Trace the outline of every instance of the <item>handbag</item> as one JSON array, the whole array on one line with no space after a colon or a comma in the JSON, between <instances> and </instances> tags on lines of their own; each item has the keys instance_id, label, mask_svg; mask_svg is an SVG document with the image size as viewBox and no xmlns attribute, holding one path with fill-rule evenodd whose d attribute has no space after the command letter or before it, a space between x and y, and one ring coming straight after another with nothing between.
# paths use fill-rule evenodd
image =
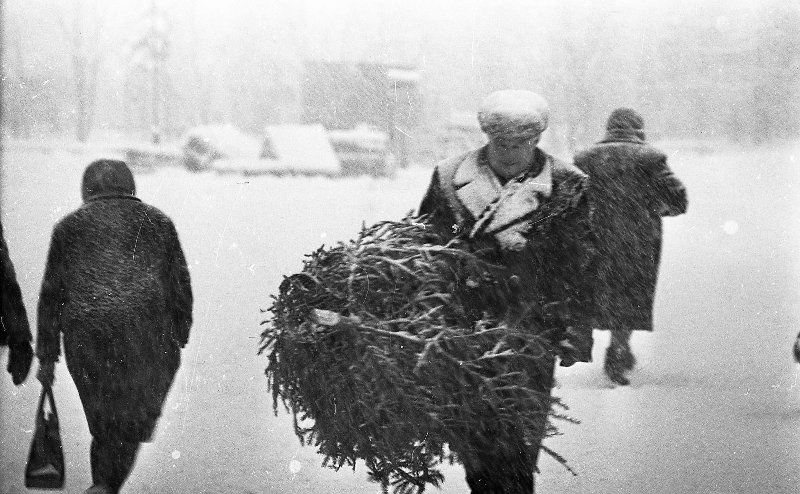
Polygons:
<instances>
[{"instance_id":1,"label":"handbag","mask_svg":"<svg viewBox=\"0 0 800 494\"><path fill-rule=\"evenodd\" d=\"M25 470L25 484L26 488L49 489L63 489L65 476L65 468L62 444L59 427L59 422L52 389L49 385L42 389L36 416L35 430ZM49 412L45 415L45 397L49 402Z\"/></svg>"}]
</instances>

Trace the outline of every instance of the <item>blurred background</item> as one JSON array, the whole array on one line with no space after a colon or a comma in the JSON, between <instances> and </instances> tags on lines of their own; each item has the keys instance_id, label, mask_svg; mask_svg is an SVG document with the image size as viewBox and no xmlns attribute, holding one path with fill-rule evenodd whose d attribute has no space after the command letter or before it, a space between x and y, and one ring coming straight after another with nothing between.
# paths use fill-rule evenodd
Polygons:
<instances>
[{"instance_id":1,"label":"blurred background","mask_svg":"<svg viewBox=\"0 0 800 494\"><path fill-rule=\"evenodd\" d=\"M277 158L262 141L268 126L322 125L341 162L346 151L383 150L401 167L412 163L429 164L482 139L474 117L478 101L492 90L524 87L541 93L550 101L554 117L545 141L551 152L568 154L599 139L605 119L613 108L625 105L638 109L645 117L650 138L759 145L800 135L800 2L780 0L682 0L666 2L570 0L566 1L410 0L240 0L229 2L206 0L5 0L2 5L3 136L14 139L63 140L187 145L189 141L224 141L236 151L199 149L199 153ZM242 134L257 139L256 152L229 143ZM174 146L149 152L174 157Z\"/></svg>"},{"instance_id":2,"label":"blurred background","mask_svg":"<svg viewBox=\"0 0 800 494\"><path fill-rule=\"evenodd\" d=\"M87 164L100 157L123 157L136 173L137 195L174 219L190 266L195 303L192 335L153 442L144 445L125 493L376 493L381 488L366 481L364 468L335 472L322 466L316 448L299 445L289 413L274 414L265 376L266 358L256 355L265 314L282 279L301 268L304 254L354 237L362 225L400 217L418 206L436 161L482 143L475 113L481 99L494 89L517 88L539 91L551 103L552 119L541 146L564 159L601 138L606 118L615 107L632 106L644 115L648 139L668 155L669 164L690 192L688 214L666 220L654 333L634 335L633 346L639 362L630 387L611 387L601 368L609 333L595 331L594 363L558 369L556 391L581 425L563 424L563 434L545 443L565 456L579 474L575 478L549 457L541 460L541 492L630 493L797 493L800 482L800 368L790 355L800 324L800 6L799 0L550 1L479 0L1 0L2 96L0 135L0 215L32 328L53 224L81 204L80 179ZM0 494L21 494L39 389L35 364L25 385L14 387L4 370L0 374ZM66 492L80 492L91 484L88 451L90 437L77 393L62 360L57 366L56 391L68 470ZM467 491L460 465L444 465L443 494ZM7 350L0 348L0 369L6 369Z\"/></svg>"}]
</instances>

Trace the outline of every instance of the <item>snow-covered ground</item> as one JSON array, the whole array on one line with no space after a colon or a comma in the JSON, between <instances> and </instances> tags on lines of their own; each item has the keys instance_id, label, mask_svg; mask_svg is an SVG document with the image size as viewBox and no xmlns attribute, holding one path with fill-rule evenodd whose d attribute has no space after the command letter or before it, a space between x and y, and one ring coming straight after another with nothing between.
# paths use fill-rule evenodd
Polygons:
<instances>
[{"instance_id":1,"label":"snow-covered ground","mask_svg":"<svg viewBox=\"0 0 800 494\"><path fill-rule=\"evenodd\" d=\"M565 456L578 474L576 478L543 454L537 492L624 493L800 493L800 372L791 359L790 346L800 326L800 145L796 145L756 151L723 151L703 156L672 150L669 163L690 189L689 214L665 221L665 241L654 334L635 334L633 344L640 363L629 388L612 388L602 374L602 356L609 337L596 331L595 362L559 370L556 394L564 399L581 425L561 424L563 436L548 440L548 445ZM176 168L136 176L140 198L164 210L175 221L191 267L196 304L193 332L154 441L145 445L124 493L286 493L379 492L379 487L366 481L364 470L336 472L322 467L313 447L301 447L294 435L289 414L274 415L264 376L265 357L256 355L261 320L282 275L297 271L303 255L322 244L351 238L363 222L398 218L418 204L431 171L420 168L402 171L395 179L256 177L190 173ZM10 146L3 155L3 224L32 324L52 223L79 205L80 174L97 152ZM23 475L39 388L34 369L25 386L14 388L5 371L0 377L0 493L24 493ZM80 492L90 484L88 431L75 388L62 361L57 368L56 393L67 462L67 492ZM446 466L443 493L467 492L460 466ZM4 370L8 358L3 349L0 362Z\"/></svg>"}]
</instances>

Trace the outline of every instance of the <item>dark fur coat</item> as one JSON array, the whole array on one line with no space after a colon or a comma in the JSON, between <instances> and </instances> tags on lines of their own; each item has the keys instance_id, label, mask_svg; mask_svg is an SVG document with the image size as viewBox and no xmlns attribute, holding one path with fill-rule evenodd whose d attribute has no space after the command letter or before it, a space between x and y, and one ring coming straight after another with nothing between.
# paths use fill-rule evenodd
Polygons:
<instances>
[{"instance_id":1,"label":"dark fur coat","mask_svg":"<svg viewBox=\"0 0 800 494\"><path fill-rule=\"evenodd\" d=\"M143 203L132 195L101 191L92 192L81 207L60 221L53 230L39 302L37 354L41 361L55 361L59 355L59 340L62 333L67 366L79 392L92 435L102 437L114 435L133 441L145 441L150 439L180 362L180 350L187 343L192 319L192 296L189 273L174 225L169 218L156 208Z\"/></svg>"},{"instance_id":2,"label":"dark fur coat","mask_svg":"<svg viewBox=\"0 0 800 494\"><path fill-rule=\"evenodd\" d=\"M540 182L544 187L537 191L537 183L529 193L522 189L516 195L531 194L538 205L534 208L522 206L516 215L506 215L503 221L482 222L490 226L474 234L472 242L480 248L487 247L487 258L505 269L505 276L518 286L521 302L547 309L554 317L555 333L550 335L555 342L562 339L567 328L571 328L572 337L578 336L574 344L582 349L582 360L590 360L592 341L589 308L593 305L591 287L584 275L594 256L594 242L589 201L584 192L588 178L580 170L537 149L534 159L549 167L548 177ZM466 236L498 201L498 192L482 177L491 173L484 147L438 164L419 210L420 214L429 215L429 221L438 229L451 237ZM497 233L516 229L527 242L521 250L504 249L498 241ZM488 228L498 223L494 235L487 233Z\"/></svg>"},{"instance_id":3,"label":"dark fur coat","mask_svg":"<svg viewBox=\"0 0 800 494\"><path fill-rule=\"evenodd\" d=\"M545 396L549 395L553 386L556 355L560 356L563 364L591 360L592 332L585 310L593 305L584 274L591 264L593 253L590 206L585 194L588 177L578 169L536 149L532 170L543 170L535 176L524 175L501 185L490 168L484 147L438 163L419 211L431 225L447 238L460 237L466 239L491 262L499 267L496 277L507 280L516 295L508 300L508 307L532 308L534 315L526 326L549 340L553 351L537 357L537 362L528 372L530 387ZM527 481L518 476L528 476L537 464L539 449L529 451L513 428L487 419L487 426L495 431L499 442L487 445L479 438L468 437L465 441L480 453L476 464L465 463L468 483L472 486L514 483L527 485ZM548 414L542 413L539 440L544 437ZM562 345L566 340L574 350L566 350Z\"/></svg>"},{"instance_id":4,"label":"dark fur coat","mask_svg":"<svg viewBox=\"0 0 800 494\"><path fill-rule=\"evenodd\" d=\"M574 164L590 176L590 196L593 202L595 231L598 238L598 254L595 266L596 327L603 329L653 330L653 305L661 253L662 233L662 217L678 215L686 212L688 202L685 188L668 167L666 155L645 143L641 136L634 133L617 130L598 144L576 156Z\"/></svg>"}]
</instances>

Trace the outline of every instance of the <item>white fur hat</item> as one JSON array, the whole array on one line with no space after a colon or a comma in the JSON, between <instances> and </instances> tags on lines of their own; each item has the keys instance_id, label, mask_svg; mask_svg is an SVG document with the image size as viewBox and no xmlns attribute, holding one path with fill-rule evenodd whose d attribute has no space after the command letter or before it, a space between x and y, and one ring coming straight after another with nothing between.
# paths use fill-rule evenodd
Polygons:
<instances>
[{"instance_id":1,"label":"white fur hat","mask_svg":"<svg viewBox=\"0 0 800 494\"><path fill-rule=\"evenodd\" d=\"M549 108L545 99L536 93L525 90L501 90L489 94L481 103L478 113L478 120L482 131L490 137L523 138L535 137L543 132L548 126Z\"/></svg>"}]
</instances>

